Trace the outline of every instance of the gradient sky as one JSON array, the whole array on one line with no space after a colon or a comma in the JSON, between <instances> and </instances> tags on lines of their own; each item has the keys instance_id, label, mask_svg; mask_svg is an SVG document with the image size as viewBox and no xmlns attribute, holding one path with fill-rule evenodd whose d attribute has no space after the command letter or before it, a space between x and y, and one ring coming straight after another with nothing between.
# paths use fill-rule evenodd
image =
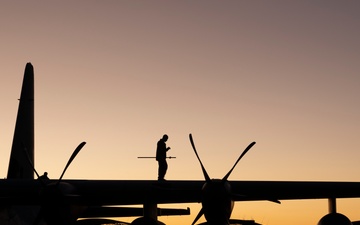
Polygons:
<instances>
[{"instance_id":1,"label":"gradient sky","mask_svg":"<svg viewBox=\"0 0 360 225\"><path fill-rule=\"evenodd\" d=\"M155 160L137 159L138 156L154 156L157 142L165 132L169 135L168 145L173 149L167 154L178 158L169 160L169 169L166 178L170 180L203 180L202 173L187 136L192 133L200 156L210 176L214 178L223 178L246 146L253 141L258 142L238 165L229 180L301 180L360 181L360 106L359 102L360 90L360 1L354 1L153 1L44 1L6 1L0 3L1 40L0 45L0 102L2 110L0 136L0 174L6 176L18 103L25 64L31 61L35 71L35 163L39 174L48 171L50 178L58 178L72 152L81 141L88 141L63 178L69 179L157 179L157 164ZM255 220L266 225L315 224L327 211L327 200L303 200L299 201L283 201L281 205L268 202L236 203L232 218ZM360 199L338 200L338 211L346 215L352 220L360 220ZM191 207L192 216L158 218L169 225L191 224L201 204L182 204L182 208Z\"/></svg>"}]
</instances>

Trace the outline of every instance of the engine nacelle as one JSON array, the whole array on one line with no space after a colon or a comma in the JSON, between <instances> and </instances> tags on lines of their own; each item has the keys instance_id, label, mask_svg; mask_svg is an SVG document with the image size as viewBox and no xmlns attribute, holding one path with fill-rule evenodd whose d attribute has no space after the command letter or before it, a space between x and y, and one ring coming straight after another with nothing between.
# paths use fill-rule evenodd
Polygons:
<instances>
[{"instance_id":1,"label":"engine nacelle","mask_svg":"<svg viewBox=\"0 0 360 225\"><path fill-rule=\"evenodd\" d=\"M330 213L322 217L318 223L318 225L352 225L351 220L350 222L349 218L342 214L338 213Z\"/></svg>"}]
</instances>

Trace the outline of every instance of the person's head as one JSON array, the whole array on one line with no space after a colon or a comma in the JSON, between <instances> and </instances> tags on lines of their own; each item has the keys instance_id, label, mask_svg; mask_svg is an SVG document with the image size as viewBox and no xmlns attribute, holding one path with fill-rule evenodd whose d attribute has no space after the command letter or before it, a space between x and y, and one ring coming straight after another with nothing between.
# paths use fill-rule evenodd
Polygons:
<instances>
[{"instance_id":1,"label":"person's head","mask_svg":"<svg viewBox=\"0 0 360 225\"><path fill-rule=\"evenodd\" d=\"M164 134L162 138L165 143L168 139L168 135Z\"/></svg>"}]
</instances>

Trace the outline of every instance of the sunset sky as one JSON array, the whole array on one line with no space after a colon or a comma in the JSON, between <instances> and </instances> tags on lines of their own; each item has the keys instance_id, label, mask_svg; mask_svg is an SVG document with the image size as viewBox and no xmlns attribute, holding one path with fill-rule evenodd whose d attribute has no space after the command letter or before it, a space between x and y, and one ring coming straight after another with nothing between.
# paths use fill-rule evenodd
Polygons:
<instances>
[{"instance_id":1,"label":"sunset sky","mask_svg":"<svg viewBox=\"0 0 360 225\"><path fill-rule=\"evenodd\" d=\"M167 180L203 180L200 166L192 149L187 135L192 134L199 154L211 178L221 178L228 172L245 147L252 141L258 142L240 162L229 178L233 180L360 181L360 1L311 0L307 1L202 1L50 1L36 1L5 1L0 3L0 85L1 123L0 132L0 176L6 177L23 74L26 63L32 62L35 72L35 164L39 173L48 172L51 178L58 178L73 150L82 141L88 142L65 174L64 179L112 179L149 180L157 178L157 162L151 159L138 159L137 156L154 156L157 142L165 133L169 135L168 145L171 149L168 154L177 158L169 160ZM268 202L236 202L232 217L239 219L253 219L265 225L291 225L315 224L328 211L327 200L283 201L281 205ZM360 220L360 199L338 200L338 211L346 215L352 220ZM201 204L172 205L192 209L192 216L158 218L169 225L191 224ZM123 219L130 222L135 218Z\"/></svg>"}]
</instances>

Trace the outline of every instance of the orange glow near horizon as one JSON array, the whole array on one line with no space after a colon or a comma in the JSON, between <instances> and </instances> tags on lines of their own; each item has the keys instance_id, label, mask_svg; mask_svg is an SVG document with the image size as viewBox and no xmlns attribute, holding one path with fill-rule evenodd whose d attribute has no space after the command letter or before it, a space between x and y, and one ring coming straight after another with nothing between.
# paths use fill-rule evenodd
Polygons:
<instances>
[{"instance_id":1,"label":"orange glow near horizon","mask_svg":"<svg viewBox=\"0 0 360 225\"><path fill-rule=\"evenodd\" d=\"M227 173L243 150L252 140L257 143L239 163L228 180L279 180L360 181L360 138L360 81L358 60L360 55L360 3L356 1L303 1L295 2L225 1L137 2L123 1L87 1L2 3L0 9L0 23L2 28L1 51L0 102L2 106L0 137L0 173L6 176L24 67L27 62L32 62L35 72L35 165L39 173L48 172L51 178L58 178L73 150L82 140L87 143L66 172L64 179L105 179L148 180L157 178L157 164L155 160L136 158L140 156L154 156L156 143L165 132L169 135L168 145L171 149L168 154L177 158L169 160L167 180L203 180L200 166L191 148L188 135L192 133L200 156L211 178L221 178ZM303 200L299 201L284 201L279 205L269 202L237 202L233 214L233 218L254 220L265 225L314 224L327 212L327 200ZM191 216L165 217L159 219L169 225L191 224L201 204L178 204L182 208L191 207ZM357 210L360 204L358 199L338 200L338 211L346 215L352 220L360 220Z\"/></svg>"}]
</instances>

